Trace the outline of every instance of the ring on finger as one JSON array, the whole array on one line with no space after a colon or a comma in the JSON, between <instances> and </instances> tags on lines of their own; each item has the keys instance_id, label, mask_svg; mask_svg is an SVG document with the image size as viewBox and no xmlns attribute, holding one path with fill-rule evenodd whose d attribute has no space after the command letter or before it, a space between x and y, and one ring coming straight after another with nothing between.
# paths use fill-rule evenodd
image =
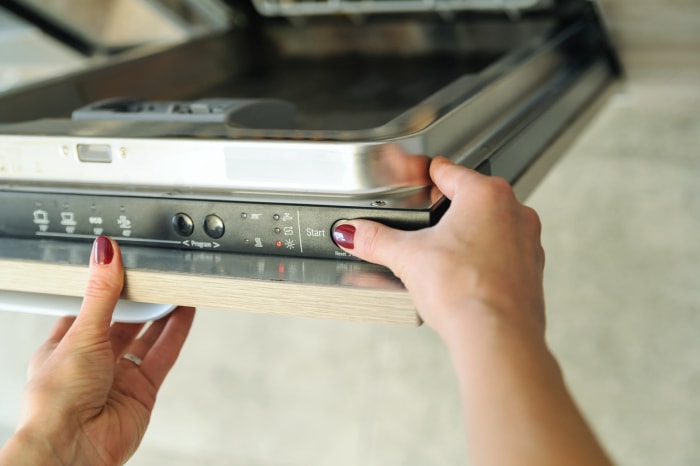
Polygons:
<instances>
[{"instance_id":1,"label":"ring on finger","mask_svg":"<svg viewBox=\"0 0 700 466\"><path fill-rule=\"evenodd\" d=\"M121 358L129 361L136 365L138 367L140 367L143 361L140 357L132 353L124 353Z\"/></svg>"}]
</instances>

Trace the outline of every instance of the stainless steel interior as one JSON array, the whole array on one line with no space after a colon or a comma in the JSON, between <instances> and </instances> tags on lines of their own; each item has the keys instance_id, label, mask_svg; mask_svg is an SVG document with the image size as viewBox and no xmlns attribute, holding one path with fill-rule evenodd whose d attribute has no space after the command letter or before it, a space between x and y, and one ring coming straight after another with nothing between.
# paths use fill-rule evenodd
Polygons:
<instances>
[{"instance_id":1,"label":"stainless steel interior","mask_svg":"<svg viewBox=\"0 0 700 466\"><path fill-rule=\"evenodd\" d=\"M436 14L376 15L358 24L343 16L308 17L302 26L285 18L249 17L248 26L237 28L231 33L179 51L178 63L189 63L188 57L214 49L216 72L202 79L207 85L196 86L197 78L190 78L191 89L162 85L159 94L177 94L178 98L222 97L283 99L297 108L297 118L285 128L252 128L229 124L152 123L55 119L0 127L0 161L22 169L6 170L3 182L24 185L116 188L122 184L141 191L177 190L187 195L200 193L241 194L245 193L360 197L427 186L426 158L442 155L475 169L489 160L489 172L515 183L541 151L614 79L617 71L604 34L588 2L581 2L577 11L524 14L516 21L504 13L473 16L458 12L448 22ZM106 94L112 76L122 76L127 70L140 76L167 75L175 52L170 51L104 68L82 78ZM113 165L108 172L93 164L80 163L75 157L55 158L54 153L98 141L130 154L124 163ZM132 95L151 90L148 81L138 80L128 87ZM192 170L193 152L205 167L223 167L217 172ZM157 177L142 167L161 166Z\"/></svg>"},{"instance_id":2,"label":"stainless steel interior","mask_svg":"<svg viewBox=\"0 0 700 466\"><path fill-rule=\"evenodd\" d=\"M421 129L474 94L479 83L478 76L493 67L518 45L524 42L541 41L553 24L545 20L534 20L525 24L513 24L506 20L467 25L442 21L438 18L424 22L379 18L360 27L341 19L295 26L287 23L273 22L265 29L263 39L255 45L274 52L256 56L246 69L229 80L206 91L207 96L232 95L251 98L265 96L292 101L300 113L294 129L318 132L315 136L327 139L349 139L390 137ZM366 133L351 133L362 130Z\"/></svg>"}]
</instances>

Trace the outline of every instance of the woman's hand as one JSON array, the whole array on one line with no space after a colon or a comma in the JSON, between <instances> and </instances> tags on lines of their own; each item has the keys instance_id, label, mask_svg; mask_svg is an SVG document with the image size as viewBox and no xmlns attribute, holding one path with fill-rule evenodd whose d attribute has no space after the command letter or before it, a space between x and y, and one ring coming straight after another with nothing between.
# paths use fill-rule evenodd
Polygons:
<instances>
[{"instance_id":1,"label":"woman's hand","mask_svg":"<svg viewBox=\"0 0 700 466\"><path fill-rule=\"evenodd\" d=\"M353 220L334 229L334 239L349 252L362 259L387 266L401 279L411 295L423 320L442 336L454 318L463 318L485 309L544 334L544 305L542 281L544 254L540 241L540 221L535 211L519 203L505 180L486 176L456 165L443 158L436 158L430 166L431 177L441 192L451 200L451 205L441 220L433 227L415 231L400 231L367 220Z\"/></svg>"},{"instance_id":2,"label":"woman's hand","mask_svg":"<svg viewBox=\"0 0 700 466\"><path fill-rule=\"evenodd\" d=\"M134 453L145 433L158 391L165 377L175 362L193 321L194 308L180 307L144 330L142 324L111 323L112 314L123 286L124 272L118 245L107 237L100 237L94 242L89 271L89 280L78 318L62 317L54 327L47 341L40 347L32 358L17 432L0 453L0 464L21 465L26 464L121 465Z\"/></svg>"},{"instance_id":3,"label":"woman's hand","mask_svg":"<svg viewBox=\"0 0 700 466\"><path fill-rule=\"evenodd\" d=\"M458 380L468 436L471 464L563 465L610 465L609 461L569 395L557 364L545 342L543 283L544 254L540 241L540 223L536 212L517 201L510 186L502 179L488 177L438 158L430 166L431 178L452 204L436 226L417 231L398 231L374 222L354 220L334 228L334 238L339 245L360 258L387 266L402 280L412 297L422 318L441 335L450 352Z\"/></svg>"}]
</instances>

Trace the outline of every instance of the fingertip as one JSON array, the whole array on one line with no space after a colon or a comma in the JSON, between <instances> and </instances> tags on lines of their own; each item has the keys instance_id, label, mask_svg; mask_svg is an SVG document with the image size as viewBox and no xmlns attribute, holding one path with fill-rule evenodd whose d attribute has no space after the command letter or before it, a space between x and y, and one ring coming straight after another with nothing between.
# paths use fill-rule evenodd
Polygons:
<instances>
[{"instance_id":1,"label":"fingertip","mask_svg":"<svg viewBox=\"0 0 700 466\"><path fill-rule=\"evenodd\" d=\"M455 163L445 157L439 156L434 159L430 167L430 174L431 178L439 190L448 198L452 200L457 194L464 187L473 182L477 182L481 179L490 178L470 168Z\"/></svg>"},{"instance_id":2,"label":"fingertip","mask_svg":"<svg viewBox=\"0 0 700 466\"><path fill-rule=\"evenodd\" d=\"M121 251L118 242L107 236L98 236L93 242L90 259L90 266L96 265L99 266L110 266L120 268L122 265Z\"/></svg>"},{"instance_id":3,"label":"fingertip","mask_svg":"<svg viewBox=\"0 0 700 466\"><path fill-rule=\"evenodd\" d=\"M392 268L393 264L394 251L399 247L396 240L399 231L375 221L360 219L342 221L333 227L333 238L337 245L347 252L360 259Z\"/></svg>"},{"instance_id":4,"label":"fingertip","mask_svg":"<svg viewBox=\"0 0 700 466\"><path fill-rule=\"evenodd\" d=\"M189 321L193 320L196 313L196 308L188 306L177 306L173 312L180 316L184 320L189 320Z\"/></svg>"},{"instance_id":5,"label":"fingertip","mask_svg":"<svg viewBox=\"0 0 700 466\"><path fill-rule=\"evenodd\" d=\"M429 169L430 169L431 178L434 177L435 172L441 170L445 167L456 165L452 161L443 156L437 156L432 159Z\"/></svg>"},{"instance_id":6,"label":"fingertip","mask_svg":"<svg viewBox=\"0 0 700 466\"><path fill-rule=\"evenodd\" d=\"M346 250L354 250L354 239L356 228L353 224L348 221L341 221L335 225L332 230L332 238L336 245Z\"/></svg>"},{"instance_id":7,"label":"fingertip","mask_svg":"<svg viewBox=\"0 0 700 466\"><path fill-rule=\"evenodd\" d=\"M91 255L86 296L93 295L115 294L120 295L123 287L124 274L120 248L116 241L106 236L99 236L94 240Z\"/></svg>"},{"instance_id":8,"label":"fingertip","mask_svg":"<svg viewBox=\"0 0 700 466\"><path fill-rule=\"evenodd\" d=\"M93 263L99 265L108 265L112 262L114 255L114 247L110 239L105 236L99 236L93 241L92 255L91 255Z\"/></svg>"}]
</instances>

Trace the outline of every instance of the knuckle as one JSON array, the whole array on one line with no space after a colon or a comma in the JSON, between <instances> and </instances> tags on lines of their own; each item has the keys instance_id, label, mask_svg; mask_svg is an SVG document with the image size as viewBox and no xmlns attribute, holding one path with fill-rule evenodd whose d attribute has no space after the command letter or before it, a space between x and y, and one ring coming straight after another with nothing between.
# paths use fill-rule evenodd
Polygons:
<instances>
[{"instance_id":1,"label":"knuckle","mask_svg":"<svg viewBox=\"0 0 700 466\"><path fill-rule=\"evenodd\" d=\"M122 287L122 281L110 276L106 276L101 274L99 275L94 275L89 277L85 292L85 296L90 296L92 297L108 295L117 295L121 293Z\"/></svg>"},{"instance_id":2,"label":"knuckle","mask_svg":"<svg viewBox=\"0 0 700 466\"><path fill-rule=\"evenodd\" d=\"M523 211L526 221L536 232L540 232L542 228L541 220L537 212L532 208L527 206L523 206Z\"/></svg>"},{"instance_id":3,"label":"knuckle","mask_svg":"<svg viewBox=\"0 0 700 466\"><path fill-rule=\"evenodd\" d=\"M508 204L512 204L517 201L513 192L511 185L503 178L491 176L493 177L484 177L483 182L484 183L480 185L478 198L489 205Z\"/></svg>"},{"instance_id":4,"label":"knuckle","mask_svg":"<svg viewBox=\"0 0 700 466\"><path fill-rule=\"evenodd\" d=\"M538 244L537 253L537 257L539 261L540 269L544 269L544 267L546 263L546 253L544 249L541 244Z\"/></svg>"},{"instance_id":5,"label":"knuckle","mask_svg":"<svg viewBox=\"0 0 700 466\"><path fill-rule=\"evenodd\" d=\"M375 257L379 249L378 245L381 241L379 228L375 225L372 225L368 227L363 229L363 234L361 235L359 244L363 251L368 255L372 257Z\"/></svg>"},{"instance_id":6,"label":"knuckle","mask_svg":"<svg viewBox=\"0 0 700 466\"><path fill-rule=\"evenodd\" d=\"M393 270L399 266L402 248L402 235L396 231L381 224L372 222L363 225L358 230L358 235L356 238L356 250L363 259L373 263L381 264Z\"/></svg>"},{"instance_id":7,"label":"knuckle","mask_svg":"<svg viewBox=\"0 0 700 466\"><path fill-rule=\"evenodd\" d=\"M514 199L514 196L512 188L508 181L503 178L499 177L491 177L489 181L490 194L498 199Z\"/></svg>"}]
</instances>

